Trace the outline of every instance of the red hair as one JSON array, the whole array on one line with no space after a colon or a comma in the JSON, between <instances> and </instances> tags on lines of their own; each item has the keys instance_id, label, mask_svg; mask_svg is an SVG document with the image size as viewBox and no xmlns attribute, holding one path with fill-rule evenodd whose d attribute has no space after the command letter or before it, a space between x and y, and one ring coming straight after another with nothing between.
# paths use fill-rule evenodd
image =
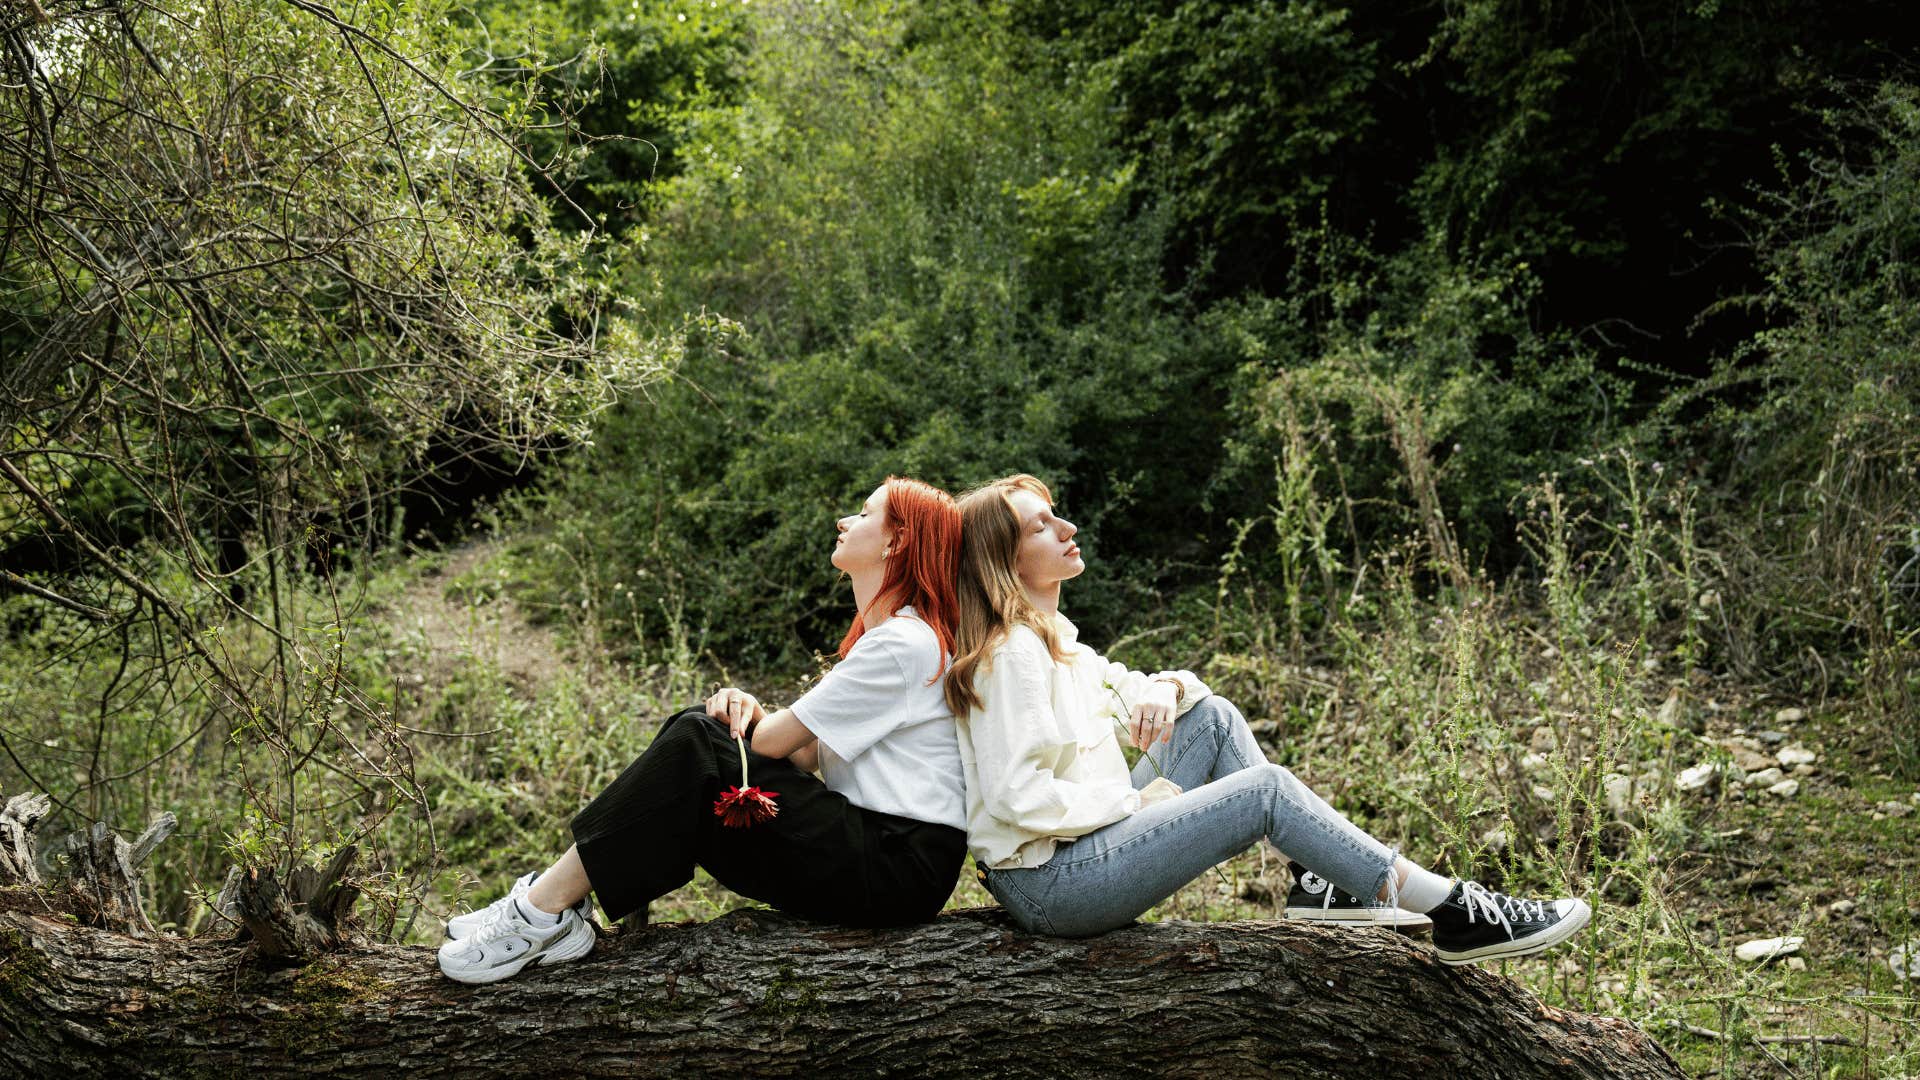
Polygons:
<instances>
[{"instance_id":1,"label":"red hair","mask_svg":"<svg viewBox=\"0 0 1920 1080\"><path fill-rule=\"evenodd\" d=\"M941 673L954 652L956 607L954 578L958 562L962 518L953 498L946 492L918 480L889 476L886 482L886 522L895 531L880 588L867 608L858 613L838 649L843 659L865 632L867 610L877 608L890 614L911 605L918 618L934 630L941 650Z\"/></svg>"}]
</instances>

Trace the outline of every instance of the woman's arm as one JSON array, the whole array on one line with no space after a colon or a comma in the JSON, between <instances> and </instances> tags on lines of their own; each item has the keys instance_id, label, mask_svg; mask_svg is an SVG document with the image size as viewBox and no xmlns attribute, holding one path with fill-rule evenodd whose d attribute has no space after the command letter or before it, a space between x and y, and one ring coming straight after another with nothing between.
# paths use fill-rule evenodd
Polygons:
<instances>
[{"instance_id":1,"label":"woman's arm","mask_svg":"<svg viewBox=\"0 0 1920 1080\"><path fill-rule=\"evenodd\" d=\"M819 744L817 740L788 755L789 762L803 771L811 773L819 773Z\"/></svg>"},{"instance_id":2,"label":"woman's arm","mask_svg":"<svg viewBox=\"0 0 1920 1080\"><path fill-rule=\"evenodd\" d=\"M782 708L760 720L752 731L750 747L753 751L766 757L788 758L803 750L814 750L816 759L815 737L790 708ZM809 764L794 763L810 772L817 761Z\"/></svg>"},{"instance_id":3,"label":"woman's arm","mask_svg":"<svg viewBox=\"0 0 1920 1080\"><path fill-rule=\"evenodd\" d=\"M1126 729L1134 745L1143 749L1170 737L1175 720L1212 691L1191 671L1163 671L1148 675L1107 659L1084 645L1075 650L1074 664L1084 684L1091 682L1098 690L1100 708Z\"/></svg>"},{"instance_id":4,"label":"woman's arm","mask_svg":"<svg viewBox=\"0 0 1920 1080\"><path fill-rule=\"evenodd\" d=\"M980 782L982 801L993 818L1031 836L1080 836L1124 818L1139 808L1141 799L1123 770L1114 776L1075 781L1056 776L1053 765L1078 750L1077 743L1069 749L1072 727L1053 716L1049 688L1052 660L1036 636L1016 633L976 679L983 706L972 711L966 722Z\"/></svg>"},{"instance_id":5,"label":"woman's arm","mask_svg":"<svg viewBox=\"0 0 1920 1080\"><path fill-rule=\"evenodd\" d=\"M795 765L810 773L817 768L817 750L814 736L790 709L781 709L769 715L756 697L742 690L729 687L717 691L707 702L708 715L727 723L735 738L749 737L749 748L765 757L792 759Z\"/></svg>"}]
</instances>

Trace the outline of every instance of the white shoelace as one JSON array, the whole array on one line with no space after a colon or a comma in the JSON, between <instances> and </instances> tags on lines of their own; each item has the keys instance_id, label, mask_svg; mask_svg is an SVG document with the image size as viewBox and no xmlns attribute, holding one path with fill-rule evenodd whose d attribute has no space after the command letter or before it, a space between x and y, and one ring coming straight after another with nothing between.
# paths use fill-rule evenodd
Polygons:
<instances>
[{"instance_id":1,"label":"white shoelace","mask_svg":"<svg viewBox=\"0 0 1920 1080\"><path fill-rule=\"evenodd\" d=\"M1461 892L1470 924L1476 921L1476 916L1506 929L1511 937L1513 932L1512 919L1517 918L1522 922L1545 921L1545 902L1538 900L1523 900L1489 890L1474 881L1462 880Z\"/></svg>"},{"instance_id":2,"label":"white shoelace","mask_svg":"<svg viewBox=\"0 0 1920 1080\"><path fill-rule=\"evenodd\" d=\"M523 923L514 907L516 897L510 895L489 906L476 930L467 940L476 946L519 931L510 925L515 920Z\"/></svg>"}]
</instances>

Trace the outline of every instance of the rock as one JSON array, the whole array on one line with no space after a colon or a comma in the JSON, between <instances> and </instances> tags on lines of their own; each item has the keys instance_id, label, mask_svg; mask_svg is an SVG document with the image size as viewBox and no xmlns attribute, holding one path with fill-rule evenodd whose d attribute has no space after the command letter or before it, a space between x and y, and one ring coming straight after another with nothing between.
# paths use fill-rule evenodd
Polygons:
<instances>
[{"instance_id":1,"label":"rock","mask_svg":"<svg viewBox=\"0 0 1920 1080\"><path fill-rule=\"evenodd\" d=\"M1555 801L1556 795L1552 788L1542 785L1534 785L1531 790L1532 795L1542 803L1551 804Z\"/></svg>"},{"instance_id":2,"label":"rock","mask_svg":"<svg viewBox=\"0 0 1920 1080\"><path fill-rule=\"evenodd\" d=\"M1480 841L1489 851L1498 852L1506 850L1511 845L1511 840L1506 830L1495 828L1487 831L1480 836Z\"/></svg>"},{"instance_id":3,"label":"rock","mask_svg":"<svg viewBox=\"0 0 1920 1080\"><path fill-rule=\"evenodd\" d=\"M1677 687L1672 689L1666 699L1655 712L1655 720L1666 727L1680 727L1684 713L1682 691Z\"/></svg>"},{"instance_id":4,"label":"rock","mask_svg":"<svg viewBox=\"0 0 1920 1080\"><path fill-rule=\"evenodd\" d=\"M1703 763L1681 771L1676 777L1674 784L1677 790L1688 792L1709 790L1717 785L1719 777L1719 767L1711 763Z\"/></svg>"},{"instance_id":5,"label":"rock","mask_svg":"<svg viewBox=\"0 0 1920 1080\"><path fill-rule=\"evenodd\" d=\"M1749 940L1737 946L1734 951L1735 958L1744 962L1765 962L1797 952L1806 940L1801 936L1785 936L1781 937Z\"/></svg>"},{"instance_id":6,"label":"rock","mask_svg":"<svg viewBox=\"0 0 1920 1080\"><path fill-rule=\"evenodd\" d=\"M1797 744L1780 750L1776 755L1776 759L1781 766L1790 768L1796 766L1812 764L1819 759L1816 753Z\"/></svg>"},{"instance_id":7,"label":"rock","mask_svg":"<svg viewBox=\"0 0 1920 1080\"><path fill-rule=\"evenodd\" d=\"M1744 781L1746 787L1770 787L1781 782L1785 778L1783 771L1776 767L1766 767L1756 771L1751 771Z\"/></svg>"},{"instance_id":8,"label":"rock","mask_svg":"<svg viewBox=\"0 0 1920 1080\"><path fill-rule=\"evenodd\" d=\"M1913 806L1907 803L1889 800L1878 804L1877 809L1886 817L1896 818L1905 816L1913 811Z\"/></svg>"},{"instance_id":9,"label":"rock","mask_svg":"<svg viewBox=\"0 0 1920 1080\"><path fill-rule=\"evenodd\" d=\"M1550 762L1548 756L1538 753L1529 753L1521 759L1520 764L1521 769L1528 773L1540 772L1548 768Z\"/></svg>"},{"instance_id":10,"label":"rock","mask_svg":"<svg viewBox=\"0 0 1920 1080\"><path fill-rule=\"evenodd\" d=\"M1789 970L1797 972L1803 972L1807 970L1807 964L1804 958L1797 956L1790 956L1786 961L1786 966Z\"/></svg>"},{"instance_id":11,"label":"rock","mask_svg":"<svg viewBox=\"0 0 1920 1080\"><path fill-rule=\"evenodd\" d=\"M1553 728L1548 725L1542 725L1535 728L1530 737L1529 747L1530 751L1536 754L1545 755L1551 752L1558 744L1557 736Z\"/></svg>"},{"instance_id":12,"label":"rock","mask_svg":"<svg viewBox=\"0 0 1920 1080\"><path fill-rule=\"evenodd\" d=\"M1743 741L1730 741L1724 744L1728 750L1735 764L1748 773L1754 773L1773 767L1776 763L1774 758L1755 749L1744 745Z\"/></svg>"},{"instance_id":13,"label":"rock","mask_svg":"<svg viewBox=\"0 0 1920 1080\"><path fill-rule=\"evenodd\" d=\"M1806 714L1803 709L1796 707L1787 707L1777 711L1774 718L1776 723L1785 724L1797 723L1805 719Z\"/></svg>"},{"instance_id":14,"label":"rock","mask_svg":"<svg viewBox=\"0 0 1920 1080\"><path fill-rule=\"evenodd\" d=\"M1616 819L1624 820L1631 815L1633 808L1633 783L1631 779L1617 773L1610 773L1603 778L1602 785L1605 798L1610 811Z\"/></svg>"},{"instance_id":15,"label":"rock","mask_svg":"<svg viewBox=\"0 0 1920 1080\"><path fill-rule=\"evenodd\" d=\"M1772 730L1764 730L1754 733L1754 737L1762 744L1768 746L1778 745L1786 740L1789 736L1784 732Z\"/></svg>"},{"instance_id":16,"label":"rock","mask_svg":"<svg viewBox=\"0 0 1920 1080\"><path fill-rule=\"evenodd\" d=\"M1851 915L1857 906L1853 900L1844 898L1834 901L1828 908L1830 913L1838 917L1845 917Z\"/></svg>"},{"instance_id":17,"label":"rock","mask_svg":"<svg viewBox=\"0 0 1920 1080\"><path fill-rule=\"evenodd\" d=\"M1913 940L1892 950L1887 957L1889 966L1896 979L1904 981L1920 981L1920 940Z\"/></svg>"},{"instance_id":18,"label":"rock","mask_svg":"<svg viewBox=\"0 0 1920 1080\"><path fill-rule=\"evenodd\" d=\"M1777 797L1790 798L1797 795L1800 785L1799 780L1789 778L1772 785L1767 788L1768 793Z\"/></svg>"}]
</instances>

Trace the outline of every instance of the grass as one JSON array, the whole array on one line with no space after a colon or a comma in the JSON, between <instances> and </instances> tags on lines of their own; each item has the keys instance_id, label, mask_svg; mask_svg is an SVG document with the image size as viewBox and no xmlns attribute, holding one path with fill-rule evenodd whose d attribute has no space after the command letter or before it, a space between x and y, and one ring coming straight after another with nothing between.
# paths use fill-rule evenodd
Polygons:
<instances>
[{"instance_id":1,"label":"grass","mask_svg":"<svg viewBox=\"0 0 1920 1080\"><path fill-rule=\"evenodd\" d=\"M1920 936L1920 847L1911 836L1920 815L1874 818L1878 805L1914 798L1920 786L1887 773L1877 740L1843 697L1818 704L1681 662L1701 647L1681 629L1657 626L1651 647L1636 616L1623 620L1625 640L1608 637L1600 566L1543 604L1527 586L1423 597L1413 560L1374 562L1349 616L1297 665L1290 633L1266 634L1276 652L1251 658L1225 633L1212 643L1205 676L1244 706L1273 758L1288 764L1350 815L1418 858L1516 890L1572 892L1596 904L1594 927L1566 949L1500 966L1552 1004L1625 1016L1653 1030L1695 1076L1900 1076L1920 1071L1920 1019L1911 985L1894 980L1885 954L1907 936ZM651 736L645 717L664 715L673 704L646 691L667 681L659 672L602 665L592 686L564 676L522 691L480 669L422 696L418 707L440 716L485 714L499 731L475 742L463 766L443 760L449 875L428 904L438 911L493 895L564 842L564 818ZM1201 920L1276 918L1289 882L1280 860L1262 845L1198 878L1145 916ZM1820 755L1791 799L1729 785L1694 794L1674 789L1675 774L1698 763L1732 760L1734 740L1775 729ZM744 903L705 876L651 906L653 921L705 920ZM1796 960L1757 966L1731 959L1735 943L1786 933L1807 938ZM1144 639L1129 660L1148 667L1175 662L1162 635ZM969 870L956 885L951 908L992 904ZM792 696L799 680L743 679L774 701ZM544 759L538 746L573 732L571 753ZM590 722L612 700L633 711L613 725ZM1628 598L1637 605L1661 584L1634 578ZM1789 705L1811 714L1795 723L1775 719ZM1246 625L1246 617L1228 611L1220 626ZM472 602L507 603L500 592Z\"/></svg>"},{"instance_id":2,"label":"grass","mask_svg":"<svg viewBox=\"0 0 1920 1080\"><path fill-rule=\"evenodd\" d=\"M1242 528L1216 586L1175 599L1176 630L1139 634L1115 655L1139 667L1193 666L1244 710L1269 752L1369 830L1427 864L1516 892L1581 895L1595 904L1593 927L1564 949L1499 965L1551 1004L1624 1016L1653 1031L1693 1075L1894 1077L1920 1074L1920 1021L1913 984L1895 980L1886 954L1920 935L1920 784L1889 751L1888 723L1862 682L1760 675L1716 658L1756 654L1721 613L1714 553L1701 548L1692 495L1662 471L1625 455L1594 461L1584 498L1546 477L1516 504L1531 562L1505 579L1435 567L1426 540L1397 543L1346 566L1326 553L1326 513L1303 460L1275 472L1281 508L1263 530ZM342 585L351 598L343 626L308 619L323 643L339 642L352 689L326 717L325 762L291 784L307 857L355 837L366 847L360 917L377 937L428 943L445 915L491 898L565 847L569 817L649 743L658 720L728 681L780 702L798 695L808 672L726 673L685 629L658 642L603 647L562 612L525 613L515 599L523 569L546 549L537 531L390 562ZM102 816L130 833L156 808L175 808L185 827L157 856L151 896L158 922L189 932L217 928L206 893L235 858L275 851L286 807L239 796L223 779L237 768L267 777L276 757L250 740L257 718L229 716L194 693L191 676L106 711L99 655L57 648L57 625L0 644L0 693L11 748L37 747L37 777L68 777L66 817ZM1206 873L1147 914L1147 919L1272 919L1289 885L1280 859L1261 846ZM1790 797L1724 782L1704 792L1676 788L1681 771L1795 744L1819 755ZM654 922L708 919L745 903L704 875L651 906ZM1789 934L1807 939L1797 956L1762 966L1734 960L1736 943ZM88 783L177 740L183 748L115 787ZM993 902L968 871L948 903L961 908ZM223 632L223 646L241 657L267 646L240 626ZM1266 576L1260 538L1272 532L1282 573Z\"/></svg>"}]
</instances>

